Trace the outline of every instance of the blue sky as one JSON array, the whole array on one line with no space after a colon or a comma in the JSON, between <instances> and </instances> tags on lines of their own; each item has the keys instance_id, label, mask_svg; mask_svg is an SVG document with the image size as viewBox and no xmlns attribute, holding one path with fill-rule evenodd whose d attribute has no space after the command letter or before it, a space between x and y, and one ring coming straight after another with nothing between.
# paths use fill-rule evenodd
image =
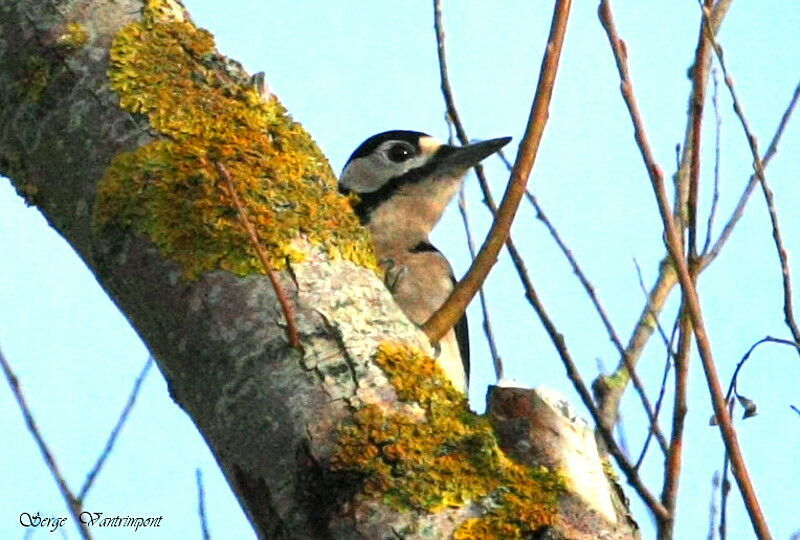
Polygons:
<instances>
[{"instance_id":1,"label":"blue sky","mask_svg":"<svg viewBox=\"0 0 800 540\"><path fill-rule=\"evenodd\" d=\"M446 138L430 2L291 2L186 0L197 23L215 33L221 51L243 62L249 71L265 71L269 86L313 135L338 172L353 149L367 136L388 129L415 129ZM5 179L0 181L0 345L17 372L36 417L69 482L77 488L102 447L148 354L143 344L72 251L35 210L26 208ZM624 340L644 305L633 260L637 260L649 285L664 250L655 203L618 89L619 83L605 35L596 18L596 3L574 3L548 125L530 186L587 272ZM140 538L198 538L194 469L203 469L213 538L247 538L253 535L191 420L169 399L162 376L153 369L117 447L87 500L87 509L115 515L165 515L161 528L137 532ZM468 133L477 139L513 135L509 151L515 150L526 121L550 19L550 2L444 2L451 79ZM700 293L720 375L725 385L737 361L752 343L768 334L784 338L780 277L763 199L757 191L734 237L700 282ZM657 159L668 176L674 169L674 147L683 137L689 82L686 77L697 33L698 3L686 2L617 2L615 13L620 34L626 39L635 89ZM775 538L787 538L800 527L794 508L799 484L800 418L788 405L800 405L798 356L787 348L763 346L744 370L739 390L759 404L759 416L738 425L744 453ZM791 0L764 3L742 0L734 4L719 36L749 121L764 150L800 75L800 5ZM612 368L618 359L599 322L560 253L524 203L513 230L541 294L588 382L596 376L598 360ZM486 284L493 325L508 374L524 385L555 388L580 405L557 357L525 299L515 274L504 255ZM0 537L23 537L19 513L67 514L8 390L0 388L0 429L6 436L0 450ZM693 357L677 538L705 538L712 473L721 466L722 448L717 430L708 426L711 409L698 358ZM775 192L789 254L800 253L800 187L800 126L791 123L767 176ZM723 120L720 219L726 219L751 171L749 152L723 84L719 85ZM476 303L470 308L473 355L472 404L480 411L492 371ZM432 237L461 274L470 264L459 217L453 205ZM654 340L639 368L651 396L657 392L665 352ZM473 176L468 177L466 194L473 228L481 239L490 222ZM708 210L713 159L713 116L705 117L702 215ZM630 395L623 410L631 450L637 454L643 437L643 418ZM729 539L753 537L735 487L729 509ZM654 491L660 491L661 457L652 449L642 471ZM508 176L498 160L489 160L488 176L499 198ZM635 515L648 539L653 530L646 512L630 490ZM99 538L127 538L126 532L103 531ZM795 280L800 280L800 266L792 259Z\"/></svg>"}]
</instances>

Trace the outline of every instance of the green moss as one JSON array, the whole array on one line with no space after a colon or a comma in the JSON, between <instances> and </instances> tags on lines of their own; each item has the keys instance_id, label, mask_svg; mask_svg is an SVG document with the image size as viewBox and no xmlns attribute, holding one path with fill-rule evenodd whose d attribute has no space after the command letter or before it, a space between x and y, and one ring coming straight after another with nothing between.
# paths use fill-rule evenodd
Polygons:
<instances>
[{"instance_id":1,"label":"green moss","mask_svg":"<svg viewBox=\"0 0 800 540\"><path fill-rule=\"evenodd\" d=\"M33 55L26 58L22 65L22 73L16 86L17 92L22 101L37 103L41 98L49 83L51 76L52 67L49 61L42 57Z\"/></svg>"},{"instance_id":2,"label":"green moss","mask_svg":"<svg viewBox=\"0 0 800 540\"><path fill-rule=\"evenodd\" d=\"M146 117L159 139L114 158L99 186L94 223L100 230L112 227L130 228L151 238L163 254L179 262L188 278L209 270L224 269L240 274L264 273L223 183L218 176L215 163L221 163L230 173L249 216L276 269L283 268L287 262L303 259L289 244L301 233L335 258L344 258L373 269L376 264L368 234L359 224L347 199L338 194L335 178L328 163L306 131L290 117L275 97L265 101L239 72L223 69L232 64L215 51L212 35L184 19L180 6L168 0L148 0L143 19L122 29L111 45L109 79L123 109Z\"/></svg>"},{"instance_id":3,"label":"green moss","mask_svg":"<svg viewBox=\"0 0 800 540\"><path fill-rule=\"evenodd\" d=\"M488 419L470 412L463 394L455 390L436 365L435 360L403 345L383 344L374 359L387 374L401 400L418 404L424 412L424 421L411 413L388 412L377 405L366 405L356 413L354 423L342 429L338 450L331 463L333 470L361 473L365 478L363 492L366 497L379 497L387 504L400 510L409 508L432 512L473 502L482 503L486 511L483 516L468 520L456 531L455 538L519 538L553 522L559 496L564 491L564 483L557 474L542 468L526 467L510 460L499 447Z\"/></svg>"}]
</instances>

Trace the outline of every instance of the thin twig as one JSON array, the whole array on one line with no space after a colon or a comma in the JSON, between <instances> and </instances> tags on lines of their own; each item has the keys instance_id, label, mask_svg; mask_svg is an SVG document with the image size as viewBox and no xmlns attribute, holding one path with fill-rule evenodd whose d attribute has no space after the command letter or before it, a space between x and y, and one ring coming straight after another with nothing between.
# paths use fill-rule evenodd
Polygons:
<instances>
[{"instance_id":1,"label":"thin twig","mask_svg":"<svg viewBox=\"0 0 800 540\"><path fill-rule=\"evenodd\" d=\"M723 461L720 502L720 521L719 526L720 540L726 540L727 536L727 520L728 498L731 490L731 486L729 478L730 462L730 457L726 449L723 457ZM733 415L734 401L728 400L728 409L729 415Z\"/></svg>"},{"instance_id":2,"label":"thin twig","mask_svg":"<svg viewBox=\"0 0 800 540\"><path fill-rule=\"evenodd\" d=\"M538 220L543 223L551 237L555 242L570 265L573 272L583 287L601 320L610 340L616 348L620 355L624 355L624 348L606 312L597 295L595 288L581 268L571 250L568 248L555 227L544 212L536 197L526 189L525 196L534 208ZM643 401L647 401L646 395L642 392ZM649 409L649 402L646 407Z\"/></svg>"},{"instance_id":3,"label":"thin twig","mask_svg":"<svg viewBox=\"0 0 800 540\"><path fill-rule=\"evenodd\" d=\"M718 513L716 498L717 493L720 488L720 475L717 470L712 477L712 490L709 505L709 528L707 536L707 540L714 540L716 535L715 526L717 513Z\"/></svg>"},{"instance_id":4,"label":"thin twig","mask_svg":"<svg viewBox=\"0 0 800 540\"><path fill-rule=\"evenodd\" d=\"M667 390L667 379L669 376L670 368L674 365L672 361L678 356L672 351L672 345L678 330L678 320L676 320L669 338L662 327L658 317L655 317L655 325L667 351L666 357L664 361L664 372L661 378L661 383L658 390L658 395L653 415L657 421ZM637 469L642 465L653 435L652 430L648 430L642 449L636 462ZM641 288L646 300L649 298L647 288L644 283L644 277L638 261L634 258L633 262L636 267L636 274L639 279L639 287ZM668 451L666 448L661 450L667 455Z\"/></svg>"},{"instance_id":5,"label":"thin twig","mask_svg":"<svg viewBox=\"0 0 800 540\"><path fill-rule=\"evenodd\" d=\"M680 476L682 468L683 442L687 405L689 364L692 341L692 321L682 304L677 320L679 331L677 354L675 360L675 377L673 397L673 404L672 425L669 448L666 460L662 490L661 501L670 513L669 519L658 523L658 539L668 540L673 538L676 512L676 507Z\"/></svg>"},{"instance_id":6,"label":"thin twig","mask_svg":"<svg viewBox=\"0 0 800 540\"><path fill-rule=\"evenodd\" d=\"M580 282L591 301L602 322L612 342L625 363L629 375L650 423L650 428L655 435L663 451L667 448L666 440L658 425L653 409L643 384L627 354L608 316L597 295L594 287L588 279L569 248L565 244L557 230L546 215L533 194L526 190L526 197L535 209L537 219L543 223L569 263L574 273ZM607 422L605 428L613 429L615 422Z\"/></svg>"},{"instance_id":7,"label":"thin twig","mask_svg":"<svg viewBox=\"0 0 800 540\"><path fill-rule=\"evenodd\" d=\"M797 349L800 348L800 344L788 340L767 336L753 344L739 361L732 375L726 395L729 413L732 414L736 402L731 398L735 392L740 372L757 347L765 343L774 343L781 344L793 347ZM729 457L727 451L723 457L723 467L720 510L720 517L719 530L721 539L725 539L727 532L727 522L728 494L730 490L728 478L729 461Z\"/></svg>"},{"instance_id":8,"label":"thin twig","mask_svg":"<svg viewBox=\"0 0 800 540\"><path fill-rule=\"evenodd\" d=\"M117 438L125 424L138 396L141 386L153 363L153 358L149 356L140 373L135 380L127 401L118 419L107 440L103 450L85 479L84 483L79 492L78 497L79 501L84 501L87 494L101 469L112 450Z\"/></svg>"},{"instance_id":9,"label":"thin twig","mask_svg":"<svg viewBox=\"0 0 800 540\"><path fill-rule=\"evenodd\" d=\"M632 465L628 459L627 453L617 444L613 437L613 424L609 428L604 421L601 410L596 405L572 359L562 335L557 329L545 309L528 275L521 257L509 238L508 248L517 268L522 268L519 273L526 291L526 296L536 312L555 347L567 371L567 375L590 413L609 452L613 457L631 485L654 514L658 516L664 512L664 508L660 503L650 492L638 476L637 467ZM506 160L503 152L498 152L506 165L510 165ZM492 209L492 199L488 199L488 203Z\"/></svg>"},{"instance_id":10,"label":"thin twig","mask_svg":"<svg viewBox=\"0 0 800 540\"><path fill-rule=\"evenodd\" d=\"M695 81L699 81L702 88L707 86L711 63L711 56L707 54L702 54L700 63L694 62L689 71L693 82L688 101L688 113L683 145L678 145L682 153L679 159L677 170L674 177L675 196L673 212L675 217L678 221L681 235L688 222L688 203L690 184L691 162L694 156L693 147L693 142L699 135L695 129L694 115L692 113L695 101ZM731 4L731 0L717 0L713 10L711 29L712 33L717 33ZM705 41L702 27L698 37L696 52Z\"/></svg>"},{"instance_id":11,"label":"thin twig","mask_svg":"<svg viewBox=\"0 0 800 540\"><path fill-rule=\"evenodd\" d=\"M662 171L655 161L634 96L625 58L624 47L619 39L614 40L613 35L608 33L621 79L621 92L633 124L636 143L639 148L654 191L663 225L668 251L676 269L683 293L685 307L691 318L696 341L722 438L731 458L731 464L755 532L761 538L771 538L769 530L754 489L726 405L717 373L710 342L706 332L699 299L683 249L680 233L669 205ZM609 25L611 15L608 0L602 0L599 14L605 25Z\"/></svg>"},{"instance_id":12,"label":"thin twig","mask_svg":"<svg viewBox=\"0 0 800 540\"><path fill-rule=\"evenodd\" d=\"M754 343L740 360L737 364L735 369L732 375L726 395L726 399L730 400L734 392L738 382L738 378L740 371L751 356L757 347L765 343L772 343L786 345L795 348L796 350L800 350L800 343L780 338L776 338L771 336L765 336L765 337Z\"/></svg>"},{"instance_id":13,"label":"thin twig","mask_svg":"<svg viewBox=\"0 0 800 540\"><path fill-rule=\"evenodd\" d=\"M511 225L524 192L526 184L533 166L548 116L548 111L572 0L556 0L550 32L543 59L538 83L525 133L521 142L509 183L488 235L478 254L464 277L455 287L451 295L422 327L432 342L437 342L445 333L451 329L464 312L467 305L477 292L496 261L500 250L508 237Z\"/></svg>"},{"instance_id":14,"label":"thin twig","mask_svg":"<svg viewBox=\"0 0 800 540\"><path fill-rule=\"evenodd\" d=\"M33 437L52 476L75 522L81 537L85 539L91 539L91 535L87 526L80 518L83 508L80 500L76 498L68 486L53 456L43 438L22 393L19 382L10 365L0 350L0 365L17 402L29 432Z\"/></svg>"},{"instance_id":15,"label":"thin twig","mask_svg":"<svg viewBox=\"0 0 800 540\"><path fill-rule=\"evenodd\" d=\"M703 248L701 252L703 257L707 254L710 246L713 226L718 207L720 193L719 188L720 184L721 162L721 129L722 119L719 108L718 93L718 80L716 68L711 70L713 85L712 101L715 120L715 151L713 191L711 207L708 217L706 227L706 234Z\"/></svg>"},{"instance_id":16,"label":"thin twig","mask_svg":"<svg viewBox=\"0 0 800 540\"><path fill-rule=\"evenodd\" d=\"M783 309L785 322L796 342L800 342L800 329L794 317L791 276L788 260L788 254L783 244L781 231L773 194L767 182L757 143L757 139L750 128L735 90L733 79L727 69L722 48L709 32L709 39L712 44L724 76L724 80L731 96L735 114L739 119L745 134L752 155L755 172L766 200L772 228L772 234L781 267L784 301ZM708 10L704 8L702 11L704 19L709 17Z\"/></svg>"},{"instance_id":17,"label":"thin twig","mask_svg":"<svg viewBox=\"0 0 800 540\"><path fill-rule=\"evenodd\" d=\"M715 243L706 256L703 257L702 266L706 266L717 257L722 248L727 241L744 212L746 205L753 190L758 182L758 176L753 172L735 208ZM778 126L762 159L762 168L765 169L777 152L778 145L800 98L800 83L798 83L787 106L784 111Z\"/></svg>"},{"instance_id":18,"label":"thin twig","mask_svg":"<svg viewBox=\"0 0 800 540\"><path fill-rule=\"evenodd\" d=\"M654 422L657 426L658 419L666 392L666 384L670 370L673 364L672 361L675 357L672 345L678 327L677 320L673 327L670 338L667 337L658 317L654 317L656 326L664 344L667 352L664 369L659 388L659 392L656 401L651 422L651 427ZM641 466L648 450L649 444L653 437L653 429L651 428L648 433L639 456L635 464L637 470ZM648 293L641 268L637 261L634 258L634 264L637 272L638 282L646 300L649 299ZM668 453L668 447L665 440L660 446L665 457Z\"/></svg>"},{"instance_id":19,"label":"thin twig","mask_svg":"<svg viewBox=\"0 0 800 540\"><path fill-rule=\"evenodd\" d=\"M594 420L609 452L615 459L626 478L655 515L663 514L664 510L660 503L647 488L614 439L612 433L603 428L600 415L590 393L569 353L563 337L549 317L535 289L525 264L512 239L509 237L505 243L524 288L526 297L538 315L565 367L568 376ZM448 107L448 113L456 128L459 139L464 145L469 141L458 117L447 78L443 78L442 85L444 97ZM497 208L490 193L482 167L478 166L476 170L485 201L494 217L497 213ZM446 69L442 71L443 48L440 44L440 72L446 75ZM434 0L434 7L440 6L439 0Z\"/></svg>"},{"instance_id":20,"label":"thin twig","mask_svg":"<svg viewBox=\"0 0 800 540\"><path fill-rule=\"evenodd\" d=\"M616 371L608 377L616 382L615 387L604 396L600 406L604 418L610 423L616 422L620 402L628 381L628 364L636 365L654 329L653 321L657 321L658 313L660 313L671 290L677 282L677 277L667 256L661 263L658 277L648 296L647 302L634 328L625 351L626 355L621 358ZM676 192L674 214L683 224L686 220L684 215L687 205L688 191L689 161L692 156L693 120L689 117L681 158L681 144L676 144L676 158L678 171L675 178ZM625 44L619 37L613 24L613 19L604 22L601 18L613 49L618 47L623 63L627 64ZM719 0L714 8L713 31L717 31L730 5L730 0ZM708 62L693 67L694 80L701 80L704 86L708 75ZM594 384L601 384L604 377L598 377ZM690 95L690 109L693 102Z\"/></svg>"},{"instance_id":21,"label":"thin twig","mask_svg":"<svg viewBox=\"0 0 800 540\"><path fill-rule=\"evenodd\" d=\"M800 408L794 405L790 405L790 408L795 411L799 416L800 414Z\"/></svg>"},{"instance_id":22,"label":"thin twig","mask_svg":"<svg viewBox=\"0 0 800 540\"><path fill-rule=\"evenodd\" d=\"M676 319L671 335L667 343L667 351L662 378L660 383L658 396L656 400L654 413L656 420L659 417L666 393L666 387L669 373L673 365L673 360L676 356L673 352L672 347L674 339L677 333L679 321ZM641 466L648 450L649 443L652 438L652 432L650 429L641 450L640 455L635 465L637 469Z\"/></svg>"},{"instance_id":23,"label":"thin twig","mask_svg":"<svg viewBox=\"0 0 800 540\"><path fill-rule=\"evenodd\" d=\"M648 300L636 324L626 347L627 358L630 363L637 364L643 350L653 333L653 321L661 311L670 292L677 282L677 276L667 256L661 262L658 276L648 296ZM683 222L688 188L689 160L691 153L692 123L689 117L683 144L676 144L677 172L675 176L676 191L674 215ZM610 376L619 382L613 393L606 396L606 400L600 406L604 417L614 418L617 413L622 395L627 385L625 358L621 358L616 371ZM712 31L717 32L731 4L731 0L718 0L714 7L712 19ZM704 66L694 67L693 71L699 70L706 81L710 62ZM701 264L701 270L706 267Z\"/></svg>"},{"instance_id":24,"label":"thin twig","mask_svg":"<svg viewBox=\"0 0 800 540\"><path fill-rule=\"evenodd\" d=\"M225 182L225 190L229 193L236 208L239 220L245 229L275 292L283 312L287 325L286 332L289 345L293 348L300 350L301 346L293 308L284 289L281 285L271 264L268 255L260 243L255 230L247 215L246 211L240 200L234 183L229 173L223 164L219 162L214 162L221 179Z\"/></svg>"},{"instance_id":25,"label":"thin twig","mask_svg":"<svg viewBox=\"0 0 800 540\"><path fill-rule=\"evenodd\" d=\"M685 292L678 319L679 323L678 351L675 360L675 383L673 397L672 425L669 449L666 461L661 499L670 516L658 524L658 539L668 540L673 537L676 512L677 497L682 466L683 438L687 408L688 378L693 328L692 322L686 309ZM687 263L692 283L696 283L698 273L697 226L698 203L700 184L700 167L702 124L705 102L705 90L707 81L706 66L710 64L709 41L705 38L708 21L701 19L698 39L692 73L692 89L690 97L689 121L691 125L689 176L687 199L687 208L688 250ZM681 246L683 245L682 231L679 227L675 232L680 236ZM713 4L713 0L702 0L709 9Z\"/></svg>"},{"instance_id":26,"label":"thin twig","mask_svg":"<svg viewBox=\"0 0 800 540\"><path fill-rule=\"evenodd\" d=\"M450 123L456 130L456 135L463 146L470 142L463 124L455 104L454 94L450 85L445 50L445 36L443 22L442 4L441 0L433 0L434 14L434 25L437 43L437 50L440 80L440 84L446 108L446 115Z\"/></svg>"},{"instance_id":27,"label":"thin twig","mask_svg":"<svg viewBox=\"0 0 800 540\"><path fill-rule=\"evenodd\" d=\"M655 282L647 294L647 300L638 319L625 350L626 355L621 358L616 369L612 374L604 377L612 379L618 383L604 396L600 406L602 415L606 418L609 423L614 423L616 418L623 393L630 378L630 369L628 365L636 366L647 343L658 325L658 318L667 300L672 289L677 283L677 275L667 255L661 262L659 266L659 272Z\"/></svg>"},{"instance_id":28,"label":"thin twig","mask_svg":"<svg viewBox=\"0 0 800 540\"><path fill-rule=\"evenodd\" d=\"M504 373L502 361L499 355L491 324L485 292L482 287L479 291L479 300L483 319L482 326L490 351L492 357L495 374L497 380L503 379ZM458 206L467 239L468 249L470 254L471 260L475 259L476 253L467 211L467 205L463 185L459 193Z\"/></svg>"},{"instance_id":29,"label":"thin twig","mask_svg":"<svg viewBox=\"0 0 800 540\"><path fill-rule=\"evenodd\" d=\"M446 109L445 117L448 128L451 132L450 139L452 144L452 129L456 129L456 135L462 145L467 145L470 141L456 108L454 94L450 85L445 52L445 38L441 0L434 0L434 23L437 45L437 50L442 94L444 98ZM480 287L479 296L483 318L482 327L488 343L492 357L496 378L499 380L503 378L504 371L502 361L498 352L491 325L484 289ZM463 186L459 194L459 208L466 233L471 260L474 261L476 255L475 248L467 213ZM488 191L488 184L483 168L480 164L476 164L475 171L481 185L484 189Z\"/></svg>"},{"instance_id":30,"label":"thin twig","mask_svg":"<svg viewBox=\"0 0 800 540\"><path fill-rule=\"evenodd\" d=\"M198 514L200 522L202 536L203 540L210 540L210 535L208 527L205 503L205 493L202 476L202 472L199 468L195 471L198 502Z\"/></svg>"},{"instance_id":31,"label":"thin twig","mask_svg":"<svg viewBox=\"0 0 800 540\"><path fill-rule=\"evenodd\" d=\"M709 64L710 51L708 41L705 37L707 22L704 17L701 21L692 77L692 90L690 100L691 141L690 152L691 150L687 204L688 224L688 259L691 267L697 256L697 213L699 190L702 123L705 101L705 90L707 79L701 66ZM700 0L705 2L705 6L710 9L713 4L713 0Z\"/></svg>"}]
</instances>

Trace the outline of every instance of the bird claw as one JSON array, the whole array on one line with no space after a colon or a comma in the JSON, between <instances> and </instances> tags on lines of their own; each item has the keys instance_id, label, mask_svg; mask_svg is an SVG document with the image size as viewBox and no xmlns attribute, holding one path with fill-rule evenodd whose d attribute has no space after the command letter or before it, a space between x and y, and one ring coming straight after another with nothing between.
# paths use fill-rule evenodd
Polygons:
<instances>
[{"instance_id":1,"label":"bird claw","mask_svg":"<svg viewBox=\"0 0 800 540\"><path fill-rule=\"evenodd\" d=\"M398 286L401 279L407 274L408 270L405 266L396 266L393 259L384 259L379 262L385 273L384 281L390 292L394 293Z\"/></svg>"}]
</instances>

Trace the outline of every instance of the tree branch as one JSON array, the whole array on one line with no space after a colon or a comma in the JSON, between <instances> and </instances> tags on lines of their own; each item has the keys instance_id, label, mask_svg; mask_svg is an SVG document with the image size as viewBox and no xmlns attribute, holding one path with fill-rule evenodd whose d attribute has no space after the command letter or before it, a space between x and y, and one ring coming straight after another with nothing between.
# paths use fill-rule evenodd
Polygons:
<instances>
[{"instance_id":1,"label":"tree branch","mask_svg":"<svg viewBox=\"0 0 800 540\"><path fill-rule=\"evenodd\" d=\"M758 182L758 177L756 172L752 173L744 190L738 201L734 210L724 226L719 236L707 254L701 259L701 264L704 268L718 256L727 241L730 237L735 227L743 215L746 205L753 190ZM762 167L765 171L777 151L778 145L800 98L800 83L797 84L767 149L761 160Z\"/></svg>"},{"instance_id":2,"label":"tree branch","mask_svg":"<svg viewBox=\"0 0 800 540\"><path fill-rule=\"evenodd\" d=\"M132 410L137 398L143 382L153 364L153 358L149 356L146 362L140 373L135 380L127 401L118 419L107 440L103 450L88 474L79 492L78 499L83 502L86 496L91 488L93 483L111 452L118 437L127 420L129 415Z\"/></svg>"},{"instance_id":3,"label":"tree branch","mask_svg":"<svg viewBox=\"0 0 800 540\"><path fill-rule=\"evenodd\" d=\"M446 120L452 140L452 128L456 130L456 136L462 145L467 145L470 141L459 115L455 102L454 94L450 85L445 52L445 35L441 0L434 0L434 24L437 46L437 53L441 87L446 109ZM489 347L497 380L502 380L504 371L502 361L498 352L492 329L484 291L482 287L479 291L479 296L483 317L483 328ZM464 226L471 260L474 261L476 254L466 208L466 202L463 186L459 193L459 208ZM488 193L488 183L482 166L479 162L474 168L481 188ZM493 215L497 208L492 206ZM490 194L487 200L491 198Z\"/></svg>"},{"instance_id":4,"label":"tree branch","mask_svg":"<svg viewBox=\"0 0 800 540\"><path fill-rule=\"evenodd\" d=\"M712 400L713 408L718 420L722 437L730 456L734 474L741 491L755 531L763 538L769 538L770 534L754 491L726 405L717 374L709 340L705 330L700 303L682 247L681 237L670 209L664 184L663 173L655 161L645 133L642 120L632 93L632 87L626 66L618 61L618 67L622 81L621 88L622 96L629 111L634 128L635 139L639 148L655 194L665 233L669 254L675 265L684 296L687 311L691 317L696 340ZM608 2L604 0L601 4L601 18L610 16ZM612 47L618 50L617 58L624 58L621 42L612 43Z\"/></svg>"},{"instance_id":5,"label":"tree branch","mask_svg":"<svg viewBox=\"0 0 800 540\"><path fill-rule=\"evenodd\" d=\"M43 438L22 393L18 379L0 350L0 365L25 421L26 425L34 440L71 514L79 533L83 539L90 540L92 537L86 524L80 518L83 509L81 500L75 496L67 484L53 456Z\"/></svg>"},{"instance_id":6,"label":"tree branch","mask_svg":"<svg viewBox=\"0 0 800 540\"><path fill-rule=\"evenodd\" d=\"M422 327L432 342L436 342L455 325L478 290L496 261L499 252L508 237L512 221L524 193L526 183L532 169L547 119L549 106L568 17L571 0L558 0L555 6L548 43L546 47L538 84L525 134L522 139L510 180L492 226L482 247L464 278L458 283L448 299Z\"/></svg>"},{"instance_id":7,"label":"tree branch","mask_svg":"<svg viewBox=\"0 0 800 540\"><path fill-rule=\"evenodd\" d=\"M779 260L781 270L784 300L783 307L785 322L791 333L795 342L800 342L800 329L794 317L792 294L791 274L788 259L788 254L784 246L773 193L767 182L756 139L750 128L735 90L733 79L727 69L722 48L709 31L708 37L714 48L716 55L724 76L724 80L732 98L734 111L741 124L753 158L753 166L766 201L772 228L772 234ZM702 10L704 21L711 17L710 10L706 6Z\"/></svg>"}]
</instances>

